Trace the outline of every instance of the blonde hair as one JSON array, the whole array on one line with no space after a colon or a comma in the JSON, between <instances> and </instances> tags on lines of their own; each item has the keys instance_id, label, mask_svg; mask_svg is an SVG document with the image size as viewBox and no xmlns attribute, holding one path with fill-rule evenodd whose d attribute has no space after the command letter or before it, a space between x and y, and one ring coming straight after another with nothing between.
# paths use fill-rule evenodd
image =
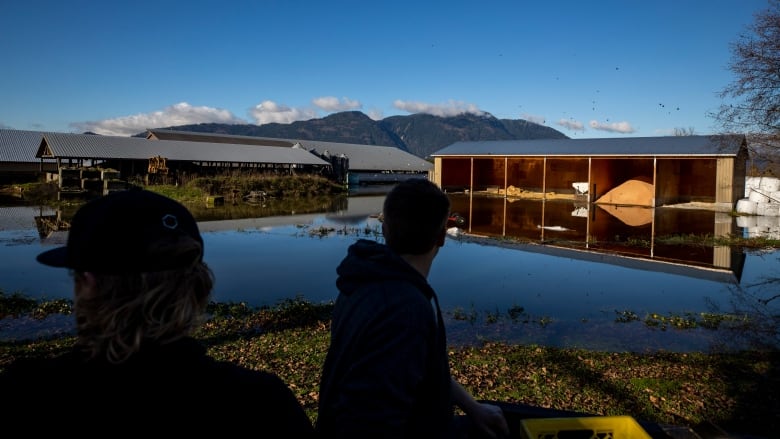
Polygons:
<instances>
[{"instance_id":1,"label":"blonde hair","mask_svg":"<svg viewBox=\"0 0 780 439\"><path fill-rule=\"evenodd\" d=\"M178 340L190 334L203 320L214 282L213 274L206 264L198 258L188 267L163 271L114 275L93 273L96 282L94 295L76 295L74 306L78 335L76 344L92 358L104 357L110 363L117 364L125 361L146 343L165 344ZM177 252L192 252L192 245L201 246L193 239L190 245L184 245L180 239L175 248L167 250ZM83 277L83 272L74 275Z\"/></svg>"}]
</instances>

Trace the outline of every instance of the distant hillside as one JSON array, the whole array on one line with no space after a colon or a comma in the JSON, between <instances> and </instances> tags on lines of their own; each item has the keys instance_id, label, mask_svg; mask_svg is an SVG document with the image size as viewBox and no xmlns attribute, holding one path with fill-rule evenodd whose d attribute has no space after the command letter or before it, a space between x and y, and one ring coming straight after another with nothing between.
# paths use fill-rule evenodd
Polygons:
<instances>
[{"instance_id":1,"label":"distant hillside","mask_svg":"<svg viewBox=\"0 0 780 439\"><path fill-rule=\"evenodd\" d=\"M244 124L240 125L209 123L168 127L160 127L174 130L275 138L310 140L356 144L394 146L423 158L457 141L474 140L512 140L546 138L568 138L564 134L554 129L523 120L497 119L490 115L463 114L452 117L442 117L425 114L417 114L406 116L392 116L376 122L361 112L352 111L332 114L323 118L285 124L273 123L261 125ZM144 132L138 136L145 136Z\"/></svg>"}]
</instances>

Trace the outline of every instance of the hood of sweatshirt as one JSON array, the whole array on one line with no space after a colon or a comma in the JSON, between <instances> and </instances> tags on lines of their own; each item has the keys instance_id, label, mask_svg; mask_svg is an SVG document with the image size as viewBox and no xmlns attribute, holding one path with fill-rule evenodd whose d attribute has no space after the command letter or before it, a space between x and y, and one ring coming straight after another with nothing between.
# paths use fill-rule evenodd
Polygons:
<instances>
[{"instance_id":1,"label":"hood of sweatshirt","mask_svg":"<svg viewBox=\"0 0 780 439\"><path fill-rule=\"evenodd\" d=\"M426 278L386 245L365 239L360 239L349 247L348 252L337 268L337 287L342 294L349 295L358 287L368 282L380 282L389 280L409 282L421 290L429 300L433 297L434 293Z\"/></svg>"}]
</instances>

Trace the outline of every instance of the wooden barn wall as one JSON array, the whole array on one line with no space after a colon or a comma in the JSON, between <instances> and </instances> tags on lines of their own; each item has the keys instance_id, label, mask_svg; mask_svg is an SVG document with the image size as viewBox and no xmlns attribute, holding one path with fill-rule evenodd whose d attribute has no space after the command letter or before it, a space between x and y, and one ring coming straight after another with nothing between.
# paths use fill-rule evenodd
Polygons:
<instances>
[{"instance_id":1,"label":"wooden barn wall","mask_svg":"<svg viewBox=\"0 0 780 439\"><path fill-rule=\"evenodd\" d=\"M747 162L749 158L749 153L745 142L743 144L737 156L734 160L733 167L734 171L732 187L731 202L734 207L739 200L739 199L743 198L745 193L745 188L747 173Z\"/></svg>"},{"instance_id":2,"label":"wooden barn wall","mask_svg":"<svg viewBox=\"0 0 780 439\"><path fill-rule=\"evenodd\" d=\"M695 202L714 203L716 199L716 177L717 167L715 159L707 158L694 159L684 158L665 158L657 160L656 171L656 205Z\"/></svg>"},{"instance_id":3,"label":"wooden barn wall","mask_svg":"<svg viewBox=\"0 0 780 439\"><path fill-rule=\"evenodd\" d=\"M717 160L715 180L716 178L716 193L714 202L719 203L736 203L737 200L734 200L734 159L730 158L719 158ZM741 195L744 195L744 182L743 185L743 189Z\"/></svg>"},{"instance_id":4,"label":"wooden barn wall","mask_svg":"<svg viewBox=\"0 0 780 439\"><path fill-rule=\"evenodd\" d=\"M604 159L592 159L591 164L590 186L589 191L590 196L589 200L594 201L607 192L616 185L611 172L610 160Z\"/></svg>"},{"instance_id":5,"label":"wooden barn wall","mask_svg":"<svg viewBox=\"0 0 780 439\"><path fill-rule=\"evenodd\" d=\"M655 201L656 205L672 204L676 202L679 198L681 184L680 180L681 176L681 165L680 160L672 159L658 159L656 163Z\"/></svg>"},{"instance_id":6,"label":"wooden barn wall","mask_svg":"<svg viewBox=\"0 0 780 439\"><path fill-rule=\"evenodd\" d=\"M504 158L474 158L473 163L473 191L483 191L490 187L503 188L505 185L505 162Z\"/></svg>"},{"instance_id":7,"label":"wooden barn wall","mask_svg":"<svg viewBox=\"0 0 780 439\"><path fill-rule=\"evenodd\" d=\"M443 159L437 156L434 160L434 165L429 176L430 180L436 184L440 187L442 187L442 165Z\"/></svg>"},{"instance_id":8,"label":"wooden barn wall","mask_svg":"<svg viewBox=\"0 0 780 439\"><path fill-rule=\"evenodd\" d=\"M575 194L573 183L578 182L588 182L588 158L547 158L547 165L545 191L563 194Z\"/></svg>"},{"instance_id":9,"label":"wooden barn wall","mask_svg":"<svg viewBox=\"0 0 780 439\"><path fill-rule=\"evenodd\" d=\"M716 175L719 171L716 159L689 159L687 160L681 160L681 185L680 192L681 200L678 202L701 202L712 203L716 202ZM730 188L732 173L729 169L728 174L729 181L728 185ZM733 163L729 158L729 164Z\"/></svg>"},{"instance_id":10,"label":"wooden barn wall","mask_svg":"<svg viewBox=\"0 0 780 439\"><path fill-rule=\"evenodd\" d=\"M653 183L653 177L655 169L655 164L653 158L627 158L625 159L614 159L613 162L614 169L613 174L616 178L617 185L621 184L629 180L634 179Z\"/></svg>"},{"instance_id":11,"label":"wooden barn wall","mask_svg":"<svg viewBox=\"0 0 780 439\"><path fill-rule=\"evenodd\" d=\"M440 181L438 183L443 190L448 191L459 191L470 187L471 175L471 158L442 158L441 161Z\"/></svg>"},{"instance_id":12,"label":"wooden barn wall","mask_svg":"<svg viewBox=\"0 0 780 439\"><path fill-rule=\"evenodd\" d=\"M513 158L508 158L507 169L507 185L535 192L541 192L543 187L544 171L544 158Z\"/></svg>"}]
</instances>

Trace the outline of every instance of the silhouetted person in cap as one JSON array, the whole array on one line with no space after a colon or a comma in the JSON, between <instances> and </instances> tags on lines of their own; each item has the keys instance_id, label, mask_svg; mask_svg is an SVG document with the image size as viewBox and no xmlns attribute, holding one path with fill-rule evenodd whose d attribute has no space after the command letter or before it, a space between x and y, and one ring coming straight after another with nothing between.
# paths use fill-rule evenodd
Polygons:
<instances>
[{"instance_id":1,"label":"silhouetted person in cap","mask_svg":"<svg viewBox=\"0 0 780 439\"><path fill-rule=\"evenodd\" d=\"M419 438L502 437L510 433L501 407L476 401L450 374L445 328L436 293L426 279L434 259L445 242L446 228L450 210L450 201L439 187L426 179L410 179L396 185L387 195L383 205L382 228L385 243L362 239L351 245L346 256L337 267L339 293L334 307L329 348L322 372L316 431L325 438ZM454 417L454 406L460 407L468 417Z\"/></svg>"},{"instance_id":2,"label":"silhouetted person in cap","mask_svg":"<svg viewBox=\"0 0 780 439\"><path fill-rule=\"evenodd\" d=\"M204 245L196 222L184 205L148 190L132 189L106 195L84 204L73 217L66 246L40 253L37 258L42 264L70 269L74 279L74 309L77 333L74 349L45 360L19 360L0 374L0 416L4 430L20 432L11 425L37 432L49 429L59 432L98 433L109 437L141 431L155 436L155 432L230 434L243 431L264 438L269 431L289 437L307 436L314 431L310 420L289 387L273 373L248 369L232 363L214 360L190 333L202 323L213 285L213 274L203 260Z\"/></svg>"}]
</instances>

